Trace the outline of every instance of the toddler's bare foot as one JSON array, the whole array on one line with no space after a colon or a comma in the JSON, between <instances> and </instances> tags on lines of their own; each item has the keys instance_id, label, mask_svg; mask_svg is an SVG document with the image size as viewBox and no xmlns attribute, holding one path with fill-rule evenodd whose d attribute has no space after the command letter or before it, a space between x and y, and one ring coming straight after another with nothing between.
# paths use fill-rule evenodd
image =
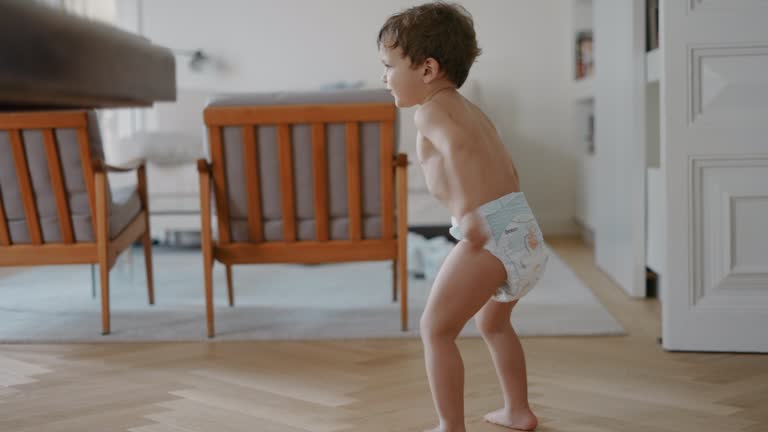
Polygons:
<instances>
[{"instance_id":1,"label":"toddler's bare foot","mask_svg":"<svg viewBox=\"0 0 768 432\"><path fill-rule=\"evenodd\" d=\"M503 408L487 414L483 417L486 421L494 424L516 430L531 431L537 427L538 422L537 418L530 409L523 410L515 412L511 412Z\"/></svg>"},{"instance_id":2,"label":"toddler's bare foot","mask_svg":"<svg viewBox=\"0 0 768 432\"><path fill-rule=\"evenodd\" d=\"M455 429L443 428L439 426L438 427L431 429L423 431L426 432L466 432L466 429L463 428L459 429Z\"/></svg>"}]
</instances>

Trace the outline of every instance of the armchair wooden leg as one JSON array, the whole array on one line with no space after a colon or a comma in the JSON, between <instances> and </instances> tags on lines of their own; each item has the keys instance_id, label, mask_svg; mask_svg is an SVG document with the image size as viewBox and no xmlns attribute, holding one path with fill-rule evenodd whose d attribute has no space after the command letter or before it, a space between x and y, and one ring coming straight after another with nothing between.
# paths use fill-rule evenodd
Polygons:
<instances>
[{"instance_id":1,"label":"armchair wooden leg","mask_svg":"<svg viewBox=\"0 0 768 432\"><path fill-rule=\"evenodd\" d=\"M102 307L102 334L107 335L111 332L110 324L110 302L109 279L109 266L107 262L100 260L99 266L100 272L101 299Z\"/></svg>"},{"instance_id":2,"label":"armchair wooden leg","mask_svg":"<svg viewBox=\"0 0 768 432\"><path fill-rule=\"evenodd\" d=\"M144 213L145 223L145 231L143 235L143 242L145 263L149 304L154 306L154 296L152 258L152 245L150 225L149 204L147 189L146 172L145 166L141 165L137 171L138 189L140 196Z\"/></svg>"},{"instance_id":3,"label":"armchair wooden leg","mask_svg":"<svg viewBox=\"0 0 768 432\"><path fill-rule=\"evenodd\" d=\"M149 304L155 304L155 289L154 276L152 270L152 239L149 233L149 228L147 228L147 232L144 233L144 264L146 268L147 274L147 294L149 297Z\"/></svg>"},{"instance_id":4,"label":"armchair wooden leg","mask_svg":"<svg viewBox=\"0 0 768 432\"><path fill-rule=\"evenodd\" d=\"M204 276L206 307L207 329L209 338L213 338L215 333L214 326L213 295L213 280L212 276L214 260L213 257L213 244L211 232L211 200L210 165L203 159L197 161L198 162L201 208L201 246L203 254L204 264Z\"/></svg>"},{"instance_id":5,"label":"armchair wooden leg","mask_svg":"<svg viewBox=\"0 0 768 432\"><path fill-rule=\"evenodd\" d=\"M212 278L213 266L212 254L209 248L204 247L203 256L204 254L204 276L205 290L206 312L208 335L209 338L213 338L215 333L214 324L213 297L213 282Z\"/></svg>"},{"instance_id":6,"label":"armchair wooden leg","mask_svg":"<svg viewBox=\"0 0 768 432\"><path fill-rule=\"evenodd\" d=\"M408 331L408 284L407 261L407 236L408 232L407 211L407 175L406 168L408 163L407 156L403 154L399 154L397 158L396 175L397 218L397 253L398 269L400 280L401 327L402 331Z\"/></svg>"},{"instance_id":7,"label":"armchair wooden leg","mask_svg":"<svg viewBox=\"0 0 768 432\"><path fill-rule=\"evenodd\" d=\"M94 176L96 209L94 213L96 217L95 225L95 234L97 246L97 251L100 274L102 313L102 334L106 335L110 333L110 309L109 286L110 259L109 258L109 233L106 174L102 171L97 171Z\"/></svg>"},{"instance_id":8,"label":"armchair wooden leg","mask_svg":"<svg viewBox=\"0 0 768 432\"><path fill-rule=\"evenodd\" d=\"M149 227L149 217L147 214L147 226L146 231L143 236L143 241L145 264L147 283L149 305L154 305L155 301L154 296L153 271L152 258L152 242Z\"/></svg>"},{"instance_id":9,"label":"armchair wooden leg","mask_svg":"<svg viewBox=\"0 0 768 432\"><path fill-rule=\"evenodd\" d=\"M92 298L96 299L96 281L95 268L95 264L91 264L91 290Z\"/></svg>"},{"instance_id":10,"label":"armchair wooden leg","mask_svg":"<svg viewBox=\"0 0 768 432\"><path fill-rule=\"evenodd\" d=\"M398 297L397 292L397 278L398 272L397 270L398 266L398 262L396 259L392 261L392 274L393 272L392 280L393 284L392 285L392 296L393 296L392 300L393 302L397 302Z\"/></svg>"},{"instance_id":11,"label":"armchair wooden leg","mask_svg":"<svg viewBox=\"0 0 768 432\"><path fill-rule=\"evenodd\" d=\"M230 307L234 306L233 282L232 273L232 265L226 265L226 273L228 292L229 305Z\"/></svg>"},{"instance_id":12,"label":"armchair wooden leg","mask_svg":"<svg viewBox=\"0 0 768 432\"><path fill-rule=\"evenodd\" d=\"M407 262L407 258L403 257L404 253L401 253L401 257L398 261L400 281L400 293L401 315L401 331L408 331L408 283ZM401 240L399 247L402 251L405 247L405 240Z\"/></svg>"}]
</instances>

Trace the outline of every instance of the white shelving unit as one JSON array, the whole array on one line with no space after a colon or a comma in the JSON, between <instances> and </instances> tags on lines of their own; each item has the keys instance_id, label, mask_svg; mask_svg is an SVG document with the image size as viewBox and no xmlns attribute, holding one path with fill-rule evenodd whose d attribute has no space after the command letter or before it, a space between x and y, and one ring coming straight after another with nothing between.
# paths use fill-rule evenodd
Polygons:
<instances>
[{"instance_id":1,"label":"white shelving unit","mask_svg":"<svg viewBox=\"0 0 768 432\"><path fill-rule=\"evenodd\" d=\"M660 276L663 274L664 263L666 258L664 253L666 236L664 220L665 216L665 184L662 170L658 167L649 167L647 170L647 217L646 230L647 234L646 245L646 265Z\"/></svg>"},{"instance_id":2,"label":"white shelving unit","mask_svg":"<svg viewBox=\"0 0 768 432\"><path fill-rule=\"evenodd\" d=\"M579 150L580 158L579 182L576 221L582 231L582 236L586 242L592 244L596 222L597 204L595 192L597 179L594 167L594 128L589 125L594 116L594 88L595 80L593 75L580 79L576 79L576 42L579 31L593 31L593 0L571 0L571 7L572 24L571 29L571 38L568 42L571 47L572 82L571 87L571 116L570 135L571 145Z\"/></svg>"},{"instance_id":3,"label":"white shelving unit","mask_svg":"<svg viewBox=\"0 0 768 432\"><path fill-rule=\"evenodd\" d=\"M657 274L657 279L661 278L664 272L664 268L666 244L666 229L664 223L664 215L666 206L664 170L661 165L661 156L660 103L661 53L658 48L646 54L646 115L645 126L647 171L646 180L646 266ZM657 282L657 287L662 286Z\"/></svg>"},{"instance_id":4,"label":"white shelving unit","mask_svg":"<svg viewBox=\"0 0 768 432\"><path fill-rule=\"evenodd\" d=\"M659 82L661 78L661 55L658 50L646 53L646 0L571 0L572 20L571 44L574 48L574 66L577 33L591 29L593 37L594 75L584 80L574 80L571 87L571 138L574 146L583 150L580 163L580 193L576 219L584 228L586 236L593 235L596 264L632 297L641 297L646 294L645 281L647 262L657 265L663 261L664 239L661 226L664 200L658 194L663 190L664 180L661 176L659 149ZM653 269L659 274L664 269Z\"/></svg>"},{"instance_id":5,"label":"white shelving unit","mask_svg":"<svg viewBox=\"0 0 768 432\"><path fill-rule=\"evenodd\" d=\"M577 102L588 102L593 99L594 95L594 77L585 78L572 81L571 91L572 99Z\"/></svg>"},{"instance_id":6,"label":"white shelving unit","mask_svg":"<svg viewBox=\"0 0 768 432\"><path fill-rule=\"evenodd\" d=\"M646 149L646 162L647 166L646 181L646 266L657 274L656 286L660 289L661 285L659 281L664 272L666 243L665 210L666 204L664 171L661 165L660 94L660 84L663 69L661 48L657 47L646 53L645 131ZM645 28L655 28L657 32L660 24L647 22ZM658 43L659 36L646 38L655 39ZM658 298L661 299L661 294L657 293ZM648 15L645 19L652 19Z\"/></svg>"},{"instance_id":7,"label":"white shelving unit","mask_svg":"<svg viewBox=\"0 0 768 432\"><path fill-rule=\"evenodd\" d=\"M646 79L648 83L658 83L660 76L660 60L660 50L657 48L646 54Z\"/></svg>"}]
</instances>

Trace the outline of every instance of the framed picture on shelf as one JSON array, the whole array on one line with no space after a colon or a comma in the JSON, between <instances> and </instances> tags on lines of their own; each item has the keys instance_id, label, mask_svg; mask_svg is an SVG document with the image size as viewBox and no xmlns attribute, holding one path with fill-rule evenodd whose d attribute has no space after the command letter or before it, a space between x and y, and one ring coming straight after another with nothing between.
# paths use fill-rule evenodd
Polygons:
<instances>
[{"instance_id":1,"label":"framed picture on shelf","mask_svg":"<svg viewBox=\"0 0 768 432\"><path fill-rule=\"evenodd\" d=\"M575 58L576 62L575 69L575 79L582 79L593 75L594 69L593 47L592 30L584 30L578 32L576 36L576 53Z\"/></svg>"}]
</instances>

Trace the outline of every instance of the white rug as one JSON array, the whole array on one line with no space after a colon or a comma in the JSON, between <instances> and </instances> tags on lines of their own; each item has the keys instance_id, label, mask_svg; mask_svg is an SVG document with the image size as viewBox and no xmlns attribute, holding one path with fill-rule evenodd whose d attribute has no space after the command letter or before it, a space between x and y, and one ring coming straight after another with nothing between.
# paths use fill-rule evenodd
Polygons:
<instances>
[{"instance_id":1,"label":"white rug","mask_svg":"<svg viewBox=\"0 0 768 432\"><path fill-rule=\"evenodd\" d=\"M139 250L121 259L111 274L112 334L101 336L100 299L91 297L91 266L64 266L29 268L14 272L3 271L0 276L0 343L183 341L207 341L201 256L199 251L156 248L154 258L156 306L148 306L144 280L143 257ZM410 317L410 332L400 332L399 304L391 301L391 264L387 262L364 262L313 266L295 265L246 265L233 267L235 283L235 308L227 307L224 267L218 264L214 267L215 308L217 340L271 340L417 337L420 317L429 291L430 281L413 279L409 281ZM518 305L512 315L513 324L521 336L602 335L623 334L623 328L554 252L543 279ZM479 335L471 321L463 331L462 336Z\"/></svg>"}]
</instances>

